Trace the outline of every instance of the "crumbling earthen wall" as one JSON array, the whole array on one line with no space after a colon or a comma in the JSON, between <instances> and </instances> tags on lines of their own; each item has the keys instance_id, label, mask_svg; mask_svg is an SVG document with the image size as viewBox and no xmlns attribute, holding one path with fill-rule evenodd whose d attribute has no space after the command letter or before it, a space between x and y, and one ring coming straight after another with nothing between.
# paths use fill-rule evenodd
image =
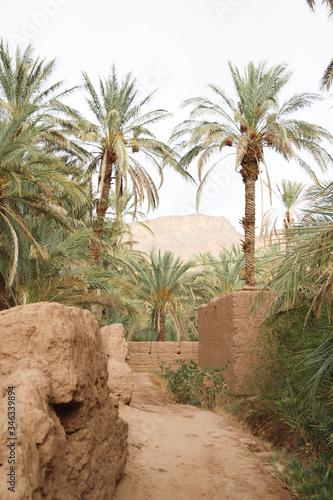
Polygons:
<instances>
[{"instance_id":1,"label":"crumbling earthen wall","mask_svg":"<svg viewBox=\"0 0 333 500\"><path fill-rule=\"evenodd\" d=\"M112 324L101 328L103 347L108 359L108 386L111 393L119 398L123 403L128 404L131 402L133 391L133 372L126 362L128 354L128 344L126 340L124 326L121 324Z\"/></svg>"},{"instance_id":2,"label":"crumbling earthen wall","mask_svg":"<svg viewBox=\"0 0 333 500\"><path fill-rule=\"evenodd\" d=\"M0 418L0 498L4 500L40 500L44 499L61 500L112 500L116 482L121 478L126 463L128 426L118 415L118 398L110 395L107 383L107 358L102 345L102 338L96 319L87 311L54 303L38 303L13 308L0 313ZM13 485L14 490L8 490Z\"/></svg>"},{"instance_id":3,"label":"crumbling earthen wall","mask_svg":"<svg viewBox=\"0 0 333 500\"><path fill-rule=\"evenodd\" d=\"M222 367L224 363L231 362L227 371L229 384L234 385L241 381L251 368L249 359L247 355L251 342L258 334L259 325L263 320L264 307L255 315L250 313L251 306L255 297L258 293L258 289L247 287L236 292L221 297L213 298L208 304L200 306L198 312L199 354L199 367L207 366L212 368L217 367Z\"/></svg>"},{"instance_id":4,"label":"crumbling earthen wall","mask_svg":"<svg viewBox=\"0 0 333 500\"><path fill-rule=\"evenodd\" d=\"M129 350L127 359L128 365L134 368L143 368L145 369L158 367L163 360L166 364L166 366L171 365L174 369L177 365L175 360L184 359L187 363L191 359L196 362L198 362L198 342L129 342L128 344Z\"/></svg>"}]
</instances>

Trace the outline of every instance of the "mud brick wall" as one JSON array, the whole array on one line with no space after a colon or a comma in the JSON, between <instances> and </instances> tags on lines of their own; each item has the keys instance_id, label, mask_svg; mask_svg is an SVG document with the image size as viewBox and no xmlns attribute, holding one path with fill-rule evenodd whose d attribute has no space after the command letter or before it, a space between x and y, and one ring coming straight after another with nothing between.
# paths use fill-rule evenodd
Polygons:
<instances>
[{"instance_id":1,"label":"mud brick wall","mask_svg":"<svg viewBox=\"0 0 333 500\"><path fill-rule=\"evenodd\" d=\"M176 365L176 359L184 359L187 363L191 358L198 363L198 342L128 342L129 352L126 360L130 367L141 368L151 368L158 367L161 361L165 361L166 365L170 365L174 368Z\"/></svg>"},{"instance_id":2,"label":"mud brick wall","mask_svg":"<svg viewBox=\"0 0 333 500\"><path fill-rule=\"evenodd\" d=\"M250 363L247 355L251 342L258 334L259 325L263 320L263 314L265 307L263 306L256 316L250 313L250 309L254 299L258 293L258 289L250 287L245 287L239 291L217 298L213 298L208 304L200 306L198 312L199 354L199 367L207 366L211 368L220 367L225 363L229 361L230 365L227 371L228 381L235 387L251 369Z\"/></svg>"}]
</instances>

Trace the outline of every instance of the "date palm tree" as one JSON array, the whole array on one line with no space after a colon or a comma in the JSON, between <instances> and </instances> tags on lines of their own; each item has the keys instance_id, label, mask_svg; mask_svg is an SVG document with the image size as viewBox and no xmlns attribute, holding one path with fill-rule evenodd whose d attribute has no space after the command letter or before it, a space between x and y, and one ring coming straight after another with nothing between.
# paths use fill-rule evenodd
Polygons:
<instances>
[{"instance_id":1,"label":"date palm tree","mask_svg":"<svg viewBox=\"0 0 333 500\"><path fill-rule=\"evenodd\" d=\"M112 183L115 185L116 207L121 194L129 190L133 193L135 207L140 206L145 199L149 209L158 205L158 189L146 167L147 163L152 164L159 173L161 184L163 180L162 166L171 165L183 175L188 176L175 160L174 154L170 148L162 142L158 141L149 127L170 115L161 109L143 113L143 108L151 101L152 93L142 100L138 101L139 88L136 81L129 72L120 84L114 65L109 76L105 79L100 78L98 91L94 86L87 74L83 73L88 106L95 119L95 124L85 121L81 123L82 132L81 137L92 149L92 160L89 167L90 173L98 168L100 192L97 208L97 219L94 230L97 237L101 238L105 216L109 206L109 196ZM98 259L98 251L94 257Z\"/></svg>"},{"instance_id":2,"label":"date palm tree","mask_svg":"<svg viewBox=\"0 0 333 500\"><path fill-rule=\"evenodd\" d=\"M34 238L29 231L24 219L25 213L31 213L35 216L42 214L47 214L61 225L70 229L71 224L66 211L61 205L61 200L71 199L72 203L78 205L84 202L86 198L81 188L70 178L68 166L62 159L47 151L38 144L38 138L44 127L32 126L26 126L30 111L27 106L8 123L0 110L0 309L8 308L8 289L11 285L15 275L20 254L19 250L21 238L27 238L36 250L41 258L47 258L47 251Z\"/></svg>"},{"instance_id":3,"label":"date palm tree","mask_svg":"<svg viewBox=\"0 0 333 500\"><path fill-rule=\"evenodd\" d=\"M133 265L137 271L139 287L138 292L138 298L151 309L154 327L157 337L156 341L165 341L166 329L166 313L170 314L175 324L176 329L180 328L179 314L184 307L188 313L190 305L194 311L197 298L205 295L210 288L209 283L203 279L205 273L201 272L190 271L195 261L183 262L180 257L176 257L171 251L165 251L162 255L161 251L152 250L149 255L149 259L142 259L135 262L133 260Z\"/></svg>"},{"instance_id":4,"label":"date palm tree","mask_svg":"<svg viewBox=\"0 0 333 500\"><path fill-rule=\"evenodd\" d=\"M301 218L297 209L298 205L305 200L305 195L303 194L305 186L304 184L300 182L287 180L283 179L281 182L281 187L276 185L277 192L276 194L280 203L281 208L277 209L270 209L264 214L262 223L261 234L265 242L271 243L274 236L278 238L278 230L277 226L281 221L284 230L288 229L294 226L295 222L299 222Z\"/></svg>"},{"instance_id":5,"label":"date palm tree","mask_svg":"<svg viewBox=\"0 0 333 500\"><path fill-rule=\"evenodd\" d=\"M220 88L214 85L208 86L215 96L215 100L200 97L187 100L183 106L193 106L190 118L175 128L172 134L172 141L181 140L179 148L190 148L181 161L186 168L193 160L198 158L198 172L200 183L197 195L197 208L202 189L216 164L214 164L203 177L203 169L214 153L220 153L228 147L235 147L235 165L242 177L245 187L245 215L241 221L245 232L245 239L242 243L242 248L245 254L245 286L255 286L255 268L254 263L255 241L255 184L260 172L261 164L267 170L264 154L264 149L271 149L288 161L294 160L309 174L315 177L311 167L299 154L303 152L308 152L323 171L332 159L321 143L325 139L332 142L332 135L321 127L304 121L291 118L290 114L308 107L319 97L311 93L298 93L281 104L278 99L292 75L284 64L268 68L264 62L256 66L250 61L243 74L229 62L229 66L236 93L236 101L231 98Z\"/></svg>"},{"instance_id":6,"label":"date palm tree","mask_svg":"<svg viewBox=\"0 0 333 500\"><path fill-rule=\"evenodd\" d=\"M2 117L9 121L13 120L20 114L25 113L25 121L17 131L18 135L24 127L37 125L40 127L38 136L35 135L35 140L57 154L60 152L73 162L82 162L86 154L85 150L77 143L68 138L76 130L73 120L79 117L79 113L63 103L62 100L78 88L63 89L64 81L58 81L50 84L49 81L55 71L55 60L47 61L38 57L34 57L34 50L31 44L23 51L17 46L14 56L2 39L0 45L0 108L2 112Z\"/></svg>"},{"instance_id":7,"label":"date palm tree","mask_svg":"<svg viewBox=\"0 0 333 500\"><path fill-rule=\"evenodd\" d=\"M118 252L118 257L110 257L115 261L112 269L94 265L89 250L89 242L92 237L92 228L81 228L73 232L60 227L50 216L42 216L38 217L26 216L25 221L27 229L32 236L47 253L46 258L42 259L30 241L26 237L22 242L21 249L22 257L18 264L18 269L11 290L12 301L16 305L45 301L55 301L66 305L93 309L99 306L115 308L137 320L138 314L134 304L135 287L124 267L121 274L116 268L121 268L121 251Z\"/></svg>"},{"instance_id":8,"label":"date palm tree","mask_svg":"<svg viewBox=\"0 0 333 500\"><path fill-rule=\"evenodd\" d=\"M299 304L305 304L309 307L304 323L304 328L312 314L318 315L326 304L329 316L332 309L333 289L333 268L332 264L333 248L333 182L329 181L313 187L306 192L312 198L304 211L304 216L301 223L286 231L284 237L286 245L289 245L289 252L281 254L275 262L269 287L273 299L270 310L273 314L282 310L291 309ZM304 373L303 388L314 400L321 385L332 386L333 352L333 339L330 325L327 330L329 334L321 345L300 355L298 360L301 369L301 361L306 369ZM256 310L261 302L267 300L268 290L264 288L257 297ZM332 425L330 439L333 440Z\"/></svg>"},{"instance_id":9,"label":"date palm tree","mask_svg":"<svg viewBox=\"0 0 333 500\"><path fill-rule=\"evenodd\" d=\"M201 253L197 258L207 273L206 277L212 286L212 297L227 295L236 291L245 285L245 256L241 249L240 245L235 246L234 243L230 249L222 246L217 257L210 252ZM255 280L256 286L262 285L265 280L264 277L267 271L261 265L263 254L263 249L257 249L255 259L256 264L255 269Z\"/></svg>"},{"instance_id":10,"label":"date palm tree","mask_svg":"<svg viewBox=\"0 0 333 500\"><path fill-rule=\"evenodd\" d=\"M281 254L277 260L270 285L270 289L276 294L276 298L272 304L272 311L278 311L282 304L287 308L291 307L305 299L310 305L307 320L312 312L319 313L324 303L331 304L333 285L333 269L332 265L333 245L333 182L324 182L320 188L316 186L307 192L311 195L311 200L304 210L304 216L301 223L285 231L284 239L290 250L285 254Z\"/></svg>"},{"instance_id":11,"label":"date palm tree","mask_svg":"<svg viewBox=\"0 0 333 500\"><path fill-rule=\"evenodd\" d=\"M230 251L227 247L222 247L217 258L210 252L205 252L200 254L197 259L203 266L206 270L214 287L212 296L222 296L236 291L244 285L244 281L245 261L244 254L239 246L232 245Z\"/></svg>"}]
</instances>

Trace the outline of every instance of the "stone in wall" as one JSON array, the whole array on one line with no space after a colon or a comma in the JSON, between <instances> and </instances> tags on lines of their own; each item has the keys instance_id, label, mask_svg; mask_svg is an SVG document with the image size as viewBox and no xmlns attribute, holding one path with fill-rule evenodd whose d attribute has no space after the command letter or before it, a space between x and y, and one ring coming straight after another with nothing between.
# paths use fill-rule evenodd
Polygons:
<instances>
[{"instance_id":1,"label":"stone in wall","mask_svg":"<svg viewBox=\"0 0 333 500\"><path fill-rule=\"evenodd\" d=\"M124 328L122 324L114 324L103 327L101 331L104 350L108 358L108 385L111 393L119 398L123 403L128 404L131 402L133 390L133 373L130 367L126 363L126 359L128 356L128 344L126 340Z\"/></svg>"},{"instance_id":2,"label":"stone in wall","mask_svg":"<svg viewBox=\"0 0 333 500\"><path fill-rule=\"evenodd\" d=\"M0 340L1 344L0 361L1 412L0 445L0 499L39 500L45 499L60 500L112 500L116 482L122 477L127 457L127 425L118 415L117 403L110 397L107 381L107 362L98 325L94 317L87 311L54 303L38 303L13 308L0 313ZM9 471L8 424L7 411L8 390L9 386L15 386L16 417L15 422L15 495L8 490L7 475Z\"/></svg>"}]
</instances>

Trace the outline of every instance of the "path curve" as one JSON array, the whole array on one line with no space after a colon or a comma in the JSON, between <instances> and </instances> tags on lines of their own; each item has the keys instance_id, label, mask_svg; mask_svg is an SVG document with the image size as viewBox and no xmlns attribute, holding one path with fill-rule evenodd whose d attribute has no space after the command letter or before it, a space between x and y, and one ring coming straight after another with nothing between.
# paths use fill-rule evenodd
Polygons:
<instances>
[{"instance_id":1,"label":"path curve","mask_svg":"<svg viewBox=\"0 0 333 500\"><path fill-rule=\"evenodd\" d=\"M287 490L270 474L266 461L270 453L265 451L259 441L245 433L237 423L223 416L204 410L190 406L170 404L164 404L163 398L157 391L148 373L134 373L135 388L132 401L130 406L123 405L120 409L120 415L129 422L129 455L124 477L118 482L114 500L287 500L291 498Z\"/></svg>"}]
</instances>

